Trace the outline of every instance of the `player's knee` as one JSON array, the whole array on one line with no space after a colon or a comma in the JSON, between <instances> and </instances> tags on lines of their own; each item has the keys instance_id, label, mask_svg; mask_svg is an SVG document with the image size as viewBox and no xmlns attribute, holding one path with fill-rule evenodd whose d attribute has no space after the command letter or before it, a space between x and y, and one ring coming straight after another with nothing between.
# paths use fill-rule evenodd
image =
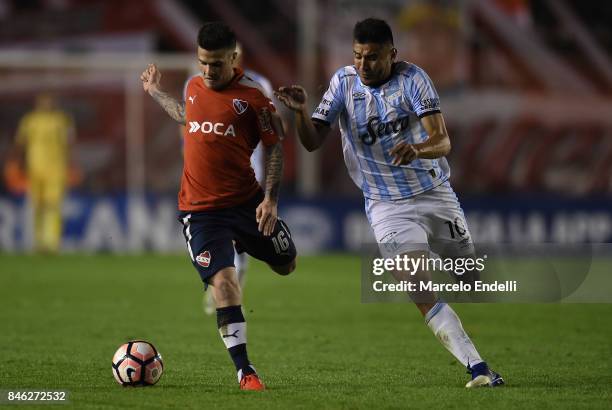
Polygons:
<instances>
[{"instance_id":1,"label":"player's knee","mask_svg":"<svg viewBox=\"0 0 612 410\"><path fill-rule=\"evenodd\" d=\"M277 273L280 275L284 276L288 275L293 272L296 268L296 259L295 257L292 261L285 265L277 266L273 266L272 269Z\"/></svg>"}]
</instances>

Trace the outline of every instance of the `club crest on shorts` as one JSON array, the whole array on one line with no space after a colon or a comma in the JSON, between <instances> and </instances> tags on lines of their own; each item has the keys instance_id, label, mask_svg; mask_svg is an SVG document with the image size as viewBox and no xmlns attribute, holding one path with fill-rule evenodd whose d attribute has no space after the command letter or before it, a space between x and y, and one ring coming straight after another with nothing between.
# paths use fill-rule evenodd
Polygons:
<instances>
[{"instance_id":1,"label":"club crest on shorts","mask_svg":"<svg viewBox=\"0 0 612 410\"><path fill-rule=\"evenodd\" d=\"M248 102L244 100L238 99L233 99L233 107L235 111L238 115L242 114L247 110L248 106Z\"/></svg>"},{"instance_id":2,"label":"club crest on shorts","mask_svg":"<svg viewBox=\"0 0 612 410\"><path fill-rule=\"evenodd\" d=\"M399 242L398 244L396 237L397 237L397 233L398 232L394 231L386 234L381 238L380 242L384 247L386 251L392 253L392 252L396 252L400 247Z\"/></svg>"},{"instance_id":3,"label":"club crest on shorts","mask_svg":"<svg viewBox=\"0 0 612 410\"><path fill-rule=\"evenodd\" d=\"M207 268L210 264L211 260L211 256L209 251L205 251L201 253L196 257L196 262L201 266L205 268Z\"/></svg>"}]
</instances>

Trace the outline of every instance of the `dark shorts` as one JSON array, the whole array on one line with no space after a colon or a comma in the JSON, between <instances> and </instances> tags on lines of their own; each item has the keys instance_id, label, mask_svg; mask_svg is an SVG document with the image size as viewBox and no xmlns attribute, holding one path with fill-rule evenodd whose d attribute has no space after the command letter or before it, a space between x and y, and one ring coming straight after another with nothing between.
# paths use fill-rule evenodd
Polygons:
<instances>
[{"instance_id":1,"label":"dark shorts","mask_svg":"<svg viewBox=\"0 0 612 410\"><path fill-rule=\"evenodd\" d=\"M214 274L224 268L234 266L234 249L240 253L245 252L257 259L261 260L272 266L283 266L289 264L296 256L296 249L287 225L279 218L271 235L266 237L258 229L258 225L256 221L256 209L264 197L262 192L258 192L255 196L243 204L230 208L206 211L190 212L179 211L178 219L183 225L183 231L192 263L198 272L203 282L207 285Z\"/></svg>"}]
</instances>

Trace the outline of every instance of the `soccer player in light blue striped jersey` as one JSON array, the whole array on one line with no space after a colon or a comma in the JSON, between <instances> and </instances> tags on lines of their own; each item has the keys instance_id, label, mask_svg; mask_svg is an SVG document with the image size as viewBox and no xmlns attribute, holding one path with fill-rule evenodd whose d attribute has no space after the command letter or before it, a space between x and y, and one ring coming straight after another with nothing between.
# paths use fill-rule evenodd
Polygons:
<instances>
[{"instance_id":1,"label":"soccer player in light blue striped jersey","mask_svg":"<svg viewBox=\"0 0 612 410\"><path fill-rule=\"evenodd\" d=\"M336 119L340 127L344 158L350 176L364 194L366 212L381 252L386 258L401 255L418 258L433 252L444 258L468 257L474 255L474 247L458 200L449 183L450 170L445 157L450 151L451 145L441 111L439 98L432 82L422 68L405 61L396 61L397 52L390 27L384 20L369 18L355 24L353 35L354 64L340 69L333 75L329 87L312 115L308 114L307 94L301 86L281 87L276 93L277 98L295 113L297 130L301 142L308 151L319 149ZM410 295L430 328L447 349L468 369L472 377L465 387L496 386L505 383L500 375L492 371L480 356L453 309L429 291ZM411 280L402 272L393 272L398 280ZM419 272L417 278L428 279L428 272Z\"/></svg>"}]
</instances>

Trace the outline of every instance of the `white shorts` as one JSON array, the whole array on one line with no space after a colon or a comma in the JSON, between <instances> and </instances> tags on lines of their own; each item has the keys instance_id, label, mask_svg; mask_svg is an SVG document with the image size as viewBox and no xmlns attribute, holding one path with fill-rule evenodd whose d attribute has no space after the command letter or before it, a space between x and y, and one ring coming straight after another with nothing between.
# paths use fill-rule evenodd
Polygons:
<instances>
[{"instance_id":1,"label":"white shorts","mask_svg":"<svg viewBox=\"0 0 612 410\"><path fill-rule=\"evenodd\" d=\"M460 257L469 255L474 253L474 247L464 214L456 195L447 181L435 188L407 199L392 201L385 201L366 199L365 205L367 217L374 232L375 237L382 256L387 258L413 251L431 251L442 257Z\"/></svg>"},{"instance_id":2,"label":"white shorts","mask_svg":"<svg viewBox=\"0 0 612 410\"><path fill-rule=\"evenodd\" d=\"M248 267L248 257L246 252L240 253L239 253L235 251L234 254L234 264L237 271L245 271Z\"/></svg>"}]
</instances>

